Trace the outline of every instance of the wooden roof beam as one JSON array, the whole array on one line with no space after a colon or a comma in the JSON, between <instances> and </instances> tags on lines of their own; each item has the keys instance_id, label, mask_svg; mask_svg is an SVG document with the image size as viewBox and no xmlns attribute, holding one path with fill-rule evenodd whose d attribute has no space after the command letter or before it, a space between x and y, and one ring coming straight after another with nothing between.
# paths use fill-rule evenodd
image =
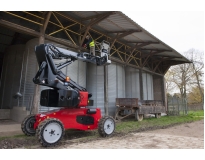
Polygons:
<instances>
[{"instance_id":1,"label":"wooden roof beam","mask_svg":"<svg viewBox=\"0 0 205 160\"><path fill-rule=\"evenodd\" d=\"M157 49L151 49L143 48L139 50L148 50L155 51L159 51L166 52L164 51L171 52L173 51L171 50L165 50L161 49L163 50Z\"/></svg>"},{"instance_id":2,"label":"wooden roof beam","mask_svg":"<svg viewBox=\"0 0 205 160\"><path fill-rule=\"evenodd\" d=\"M135 32L141 32L141 30L130 30L126 31L118 31L114 33L117 33L117 35L113 38L110 40L111 44L111 47L109 48L113 48L112 47L117 40L131 34ZM123 34L118 34L121 33Z\"/></svg>"},{"instance_id":3,"label":"wooden roof beam","mask_svg":"<svg viewBox=\"0 0 205 160\"><path fill-rule=\"evenodd\" d=\"M87 28L92 26L96 24L105 19L111 15L110 13L111 12L107 13L101 15L96 18L92 18L90 22L91 23L89 23L79 30L78 32L82 32L81 33L85 31Z\"/></svg>"},{"instance_id":4,"label":"wooden roof beam","mask_svg":"<svg viewBox=\"0 0 205 160\"><path fill-rule=\"evenodd\" d=\"M129 30L116 31L110 31L106 32L109 34L110 33L120 33L133 32L131 33L138 32L142 32L142 30L136 29L131 29ZM140 42L139 41L139 43L140 43Z\"/></svg>"},{"instance_id":5,"label":"wooden roof beam","mask_svg":"<svg viewBox=\"0 0 205 160\"><path fill-rule=\"evenodd\" d=\"M147 41L142 42L140 41L128 41L125 43L143 43L141 44L146 43L155 44L159 44L160 42Z\"/></svg>"},{"instance_id":6,"label":"wooden roof beam","mask_svg":"<svg viewBox=\"0 0 205 160\"><path fill-rule=\"evenodd\" d=\"M163 52L165 51L155 51L154 53L152 49L150 52L151 53L146 54L140 57L142 58L149 57L159 53ZM141 50L141 49L140 48L140 50Z\"/></svg>"},{"instance_id":7,"label":"wooden roof beam","mask_svg":"<svg viewBox=\"0 0 205 160\"><path fill-rule=\"evenodd\" d=\"M133 48L138 49L142 47L150 44L150 42L145 42L147 43L137 44L134 46L124 51L127 52L132 50L135 49Z\"/></svg>"},{"instance_id":8,"label":"wooden roof beam","mask_svg":"<svg viewBox=\"0 0 205 160\"><path fill-rule=\"evenodd\" d=\"M160 59L152 60L152 62L153 62L156 63L154 62L164 61L171 60L175 58L176 57L169 57L167 58L163 57Z\"/></svg>"}]
</instances>

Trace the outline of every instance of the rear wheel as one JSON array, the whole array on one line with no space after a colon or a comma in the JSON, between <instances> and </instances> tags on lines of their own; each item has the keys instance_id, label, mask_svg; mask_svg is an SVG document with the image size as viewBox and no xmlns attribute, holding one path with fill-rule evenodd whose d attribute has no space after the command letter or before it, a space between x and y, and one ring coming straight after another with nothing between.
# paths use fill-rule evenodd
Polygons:
<instances>
[{"instance_id":1,"label":"rear wheel","mask_svg":"<svg viewBox=\"0 0 205 160\"><path fill-rule=\"evenodd\" d=\"M34 128L34 123L36 122L35 115L33 114L31 115L29 115L26 117L25 118L22 122L21 124L21 128L24 134L28 136L34 136L36 132L36 130Z\"/></svg>"},{"instance_id":2,"label":"rear wheel","mask_svg":"<svg viewBox=\"0 0 205 160\"><path fill-rule=\"evenodd\" d=\"M106 116L102 118L101 118L98 125L98 133L101 135L99 136L106 137L112 135L115 130L115 120L110 116Z\"/></svg>"},{"instance_id":3,"label":"rear wheel","mask_svg":"<svg viewBox=\"0 0 205 160\"><path fill-rule=\"evenodd\" d=\"M62 138L65 132L63 125L58 119L52 118L50 118L45 120L40 123L37 129L37 137L42 146L47 147L49 146L53 146L57 145Z\"/></svg>"},{"instance_id":4,"label":"rear wheel","mask_svg":"<svg viewBox=\"0 0 205 160\"><path fill-rule=\"evenodd\" d=\"M136 110L135 115L135 119L138 121L142 121L144 116L143 114L139 114L139 112L140 111Z\"/></svg>"}]
</instances>

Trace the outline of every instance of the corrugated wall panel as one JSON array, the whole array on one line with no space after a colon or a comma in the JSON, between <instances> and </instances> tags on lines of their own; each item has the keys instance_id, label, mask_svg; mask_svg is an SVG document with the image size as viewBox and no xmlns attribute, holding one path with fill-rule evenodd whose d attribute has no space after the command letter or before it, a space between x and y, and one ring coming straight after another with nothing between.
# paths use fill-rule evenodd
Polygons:
<instances>
[{"instance_id":1,"label":"corrugated wall panel","mask_svg":"<svg viewBox=\"0 0 205 160\"><path fill-rule=\"evenodd\" d=\"M27 54L26 61L26 65L23 67L27 68L25 70L24 84L23 101L23 105L27 107L25 108L28 110L30 110L32 106L32 101L34 96L35 90L35 86L37 86L33 83L33 79L37 72L37 62L35 54L35 49L36 41L31 40L26 43L26 47L25 51Z\"/></svg>"},{"instance_id":2,"label":"corrugated wall panel","mask_svg":"<svg viewBox=\"0 0 205 160\"><path fill-rule=\"evenodd\" d=\"M109 115L114 116L116 109L115 102L116 104L116 98L125 98L125 70L123 66L119 64L112 63L112 64L108 66L108 108Z\"/></svg>"},{"instance_id":3,"label":"corrugated wall panel","mask_svg":"<svg viewBox=\"0 0 205 160\"><path fill-rule=\"evenodd\" d=\"M97 90L97 108L101 108L101 111L103 115L104 113L104 67L102 66L97 66L97 71L96 69L97 73L97 78L96 76L97 84L96 82L97 86L96 88Z\"/></svg>"},{"instance_id":4,"label":"corrugated wall panel","mask_svg":"<svg viewBox=\"0 0 205 160\"><path fill-rule=\"evenodd\" d=\"M155 99L153 97L153 79L151 74L147 73L142 73L143 81L143 92L144 100L151 100Z\"/></svg>"},{"instance_id":5,"label":"corrugated wall panel","mask_svg":"<svg viewBox=\"0 0 205 160\"><path fill-rule=\"evenodd\" d=\"M6 83L7 76L6 75L8 72L8 56L9 58L8 54L5 54L3 63L2 76L1 82L0 93L0 103L1 101L0 105L1 107L0 108L2 109L6 109L6 106L3 106L4 98L6 87L5 83Z\"/></svg>"},{"instance_id":6,"label":"corrugated wall panel","mask_svg":"<svg viewBox=\"0 0 205 160\"><path fill-rule=\"evenodd\" d=\"M20 78L21 74L20 74L22 67L22 62L25 45L14 45L7 48L5 56L3 69L1 87L1 104L0 102L1 108L5 108L10 109L8 108L13 108L13 106L18 106L18 99L14 99L13 96L19 91L20 83Z\"/></svg>"},{"instance_id":7,"label":"corrugated wall panel","mask_svg":"<svg viewBox=\"0 0 205 160\"><path fill-rule=\"evenodd\" d=\"M146 73L142 73L143 85L143 95L144 99L142 100L148 100L147 89L147 74Z\"/></svg>"},{"instance_id":8,"label":"corrugated wall panel","mask_svg":"<svg viewBox=\"0 0 205 160\"><path fill-rule=\"evenodd\" d=\"M115 104L115 100L117 97L124 98L125 96L125 74L124 67L120 65L112 63L108 67L108 109L109 115L113 116L115 112L116 108ZM101 110L102 115L105 115L104 104L104 66L96 66L92 64L88 63L87 66L87 90L93 94L92 98L94 101L94 106L88 108L100 108Z\"/></svg>"},{"instance_id":9,"label":"corrugated wall panel","mask_svg":"<svg viewBox=\"0 0 205 160\"><path fill-rule=\"evenodd\" d=\"M138 99L142 98L140 96L140 92L139 77L139 70L135 69L136 68L126 67L125 77L127 78L125 78L126 82L126 98L140 98Z\"/></svg>"},{"instance_id":10,"label":"corrugated wall panel","mask_svg":"<svg viewBox=\"0 0 205 160\"><path fill-rule=\"evenodd\" d=\"M116 110L112 108L115 108L115 101L117 97L117 65L113 63L109 65L108 68L108 109L109 115L114 115L115 111Z\"/></svg>"},{"instance_id":11,"label":"corrugated wall panel","mask_svg":"<svg viewBox=\"0 0 205 160\"><path fill-rule=\"evenodd\" d=\"M147 88L148 94L147 92L148 98L148 100L153 100L153 80L152 75L148 74L147 75Z\"/></svg>"},{"instance_id":12,"label":"corrugated wall panel","mask_svg":"<svg viewBox=\"0 0 205 160\"><path fill-rule=\"evenodd\" d=\"M93 64L89 63L87 63L87 91L90 93L92 93L92 98L90 99L94 100L94 105L92 106L87 107L90 108L100 108L101 110L101 114L103 115L105 114L104 109L104 67L102 66L97 66Z\"/></svg>"},{"instance_id":13,"label":"corrugated wall panel","mask_svg":"<svg viewBox=\"0 0 205 160\"><path fill-rule=\"evenodd\" d=\"M117 93L117 97L120 98L124 98L125 96L125 71L123 66L121 65L117 65L117 78L118 76L117 81L117 89L118 89Z\"/></svg>"}]
</instances>

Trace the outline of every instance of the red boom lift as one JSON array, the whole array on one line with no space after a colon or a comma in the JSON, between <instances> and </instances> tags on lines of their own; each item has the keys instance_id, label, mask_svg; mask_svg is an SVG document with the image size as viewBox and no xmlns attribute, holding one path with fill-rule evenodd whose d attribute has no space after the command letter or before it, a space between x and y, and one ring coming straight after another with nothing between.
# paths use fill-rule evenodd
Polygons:
<instances>
[{"instance_id":1,"label":"red boom lift","mask_svg":"<svg viewBox=\"0 0 205 160\"><path fill-rule=\"evenodd\" d=\"M60 107L59 109L37 114L33 114L29 115L22 121L21 128L25 135L32 136L36 134L38 139L42 146L51 146L55 145L62 139L66 129L91 130L98 129L99 134L103 137L109 136L114 132L115 128L115 121L112 116L107 116L101 117L101 110L98 108L94 109L90 109L86 106L93 106L93 100L89 99L93 96L83 87L74 82L71 78L67 76L60 70L70 64L76 60L81 60L85 62L89 62L98 65L98 66L110 64L112 62L108 59L109 49L109 43L103 41L100 45L100 51L99 49L100 56L92 56L85 52L81 53L77 53L72 51L57 47L51 44L42 44L35 47L35 51L37 60L39 65L39 69L36 75L33 79L33 82L36 84L51 87L48 89L41 91L40 99L40 103L42 106L53 107ZM54 59L67 59L65 63L54 64Z\"/></svg>"}]
</instances>

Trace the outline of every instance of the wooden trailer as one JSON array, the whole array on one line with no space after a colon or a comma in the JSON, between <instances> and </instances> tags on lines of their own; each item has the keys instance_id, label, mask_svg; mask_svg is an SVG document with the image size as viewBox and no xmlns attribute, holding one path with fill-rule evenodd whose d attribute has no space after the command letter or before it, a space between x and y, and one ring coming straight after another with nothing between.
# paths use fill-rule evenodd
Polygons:
<instances>
[{"instance_id":1,"label":"wooden trailer","mask_svg":"<svg viewBox=\"0 0 205 160\"><path fill-rule=\"evenodd\" d=\"M135 115L135 119L138 121L142 121L145 114L154 114L156 118L160 118L161 117L161 113L165 113L165 106L163 101L157 100L138 100L138 98L116 98L116 105L115 120L122 120L122 119L132 115Z\"/></svg>"}]
</instances>

